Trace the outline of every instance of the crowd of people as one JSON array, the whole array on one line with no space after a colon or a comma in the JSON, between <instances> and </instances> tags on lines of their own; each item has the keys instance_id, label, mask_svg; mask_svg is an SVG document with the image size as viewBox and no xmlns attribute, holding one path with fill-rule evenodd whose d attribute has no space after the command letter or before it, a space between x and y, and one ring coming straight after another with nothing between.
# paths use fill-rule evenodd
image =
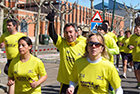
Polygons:
<instances>
[{"instance_id":1,"label":"crowd of people","mask_svg":"<svg viewBox=\"0 0 140 94\"><path fill-rule=\"evenodd\" d=\"M59 94L99 94L97 93L104 94L108 94L110 91L110 94L123 94L123 90L121 86L121 78L127 78L126 70L129 65L134 71L138 84L136 88L140 89L140 59L139 55L140 45L140 19L137 17L135 20L135 32L132 36L130 30L120 30L118 36L111 32L108 20L104 20L102 24L97 27L97 33L90 33L87 38L82 36L82 28L73 23L69 23L65 24L64 29L64 38L55 32L54 21L55 13L53 11L48 14L49 15L45 18L49 20L49 25L48 29L49 33L54 45L56 46L59 51L60 55L60 61L58 73L57 78L61 85ZM9 19L7 22L7 28L8 32L5 32L0 38L0 48L5 46L7 58L7 62L4 68L4 72L8 75L8 81L7 85L9 86L9 94L41 94L41 85L47 78L47 73L43 63L40 59L36 57L31 54L32 44L33 46L31 39L25 35L21 33L17 32L17 22L13 19ZM123 67L123 74L119 77L119 60L121 56ZM116 65L113 64L116 63Z\"/></svg>"}]
</instances>

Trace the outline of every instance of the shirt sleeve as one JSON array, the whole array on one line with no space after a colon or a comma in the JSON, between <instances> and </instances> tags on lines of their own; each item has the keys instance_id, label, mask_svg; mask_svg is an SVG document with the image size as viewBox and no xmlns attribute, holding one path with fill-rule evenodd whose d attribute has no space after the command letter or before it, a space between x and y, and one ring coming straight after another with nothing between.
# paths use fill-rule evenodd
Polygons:
<instances>
[{"instance_id":1,"label":"shirt sleeve","mask_svg":"<svg viewBox=\"0 0 140 94\"><path fill-rule=\"evenodd\" d=\"M117 71L114 65L112 65L109 75L110 75L109 78L109 82L113 88L114 89L116 90L117 89L121 86L121 80Z\"/></svg>"},{"instance_id":2,"label":"shirt sleeve","mask_svg":"<svg viewBox=\"0 0 140 94\"><path fill-rule=\"evenodd\" d=\"M40 60L38 64L38 70L40 77L47 75L47 73L44 66L43 62Z\"/></svg>"}]
</instances>

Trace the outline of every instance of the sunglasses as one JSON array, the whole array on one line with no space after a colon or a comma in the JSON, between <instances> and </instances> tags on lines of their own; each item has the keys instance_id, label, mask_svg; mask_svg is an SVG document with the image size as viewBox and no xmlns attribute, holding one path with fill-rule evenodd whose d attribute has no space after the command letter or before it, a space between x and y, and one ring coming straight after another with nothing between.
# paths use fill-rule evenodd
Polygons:
<instances>
[{"instance_id":1,"label":"sunglasses","mask_svg":"<svg viewBox=\"0 0 140 94\"><path fill-rule=\"evenodd\" d=\"M88 42L88 46L92 46L95 45L95 47L98 47L103 46L101 43L97 42Z\"/></svg>"}]
</instances>

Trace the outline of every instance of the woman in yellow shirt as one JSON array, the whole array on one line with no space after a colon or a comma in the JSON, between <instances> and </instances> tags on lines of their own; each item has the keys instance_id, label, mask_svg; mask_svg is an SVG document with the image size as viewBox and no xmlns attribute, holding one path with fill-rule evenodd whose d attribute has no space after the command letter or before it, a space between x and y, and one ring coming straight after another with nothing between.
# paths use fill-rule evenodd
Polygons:
<instances>
[{"instance_id":1,"label":"woman in yellow shirt","mask_svg":"<svg viewBox=\"0 0 140 94\"><path fill-rule=\"evenodd\" d=\"M8 85L10 89L13 84L15 81L15 88L14 93L17 94L41 94L41 86L40 84L44 82L47 78L47 74L43 63L39 58L35 57L34 56L30 54L32 46L32 42L31 42L30 38L26 37L23 37L19 39L18 43L18 47L20 55L21 56L18 56L12 60L9 67L8 76L8 80L9 80L7 85ZM10 92L12 92L11 88L9 91Z\"/></svg>"},{"instance_id":2,"label":"woman in yellow shirt","mask_svg":"<svg viewBox=\"0 0 140 94\"><path fill-rule=\"evenodd\" d=\"M67 94L73 94L74 90L74 89L78 83L79 86L77 94L108 94L109 83L110 83L112 87L116 90L116 94L123 94L123 91L121 87L121 81L117 71L114 65L108 60L109 58L109 56L106 51L107 50L106 47L103 36L99 33L96 34L92 33L94 34L90 34L87 40L86 48L85 49L86 51L85 56L82 57L76 60L71 74L70 76L70 80L69 87L67 90Z\"/></svg>"}]
</instances>

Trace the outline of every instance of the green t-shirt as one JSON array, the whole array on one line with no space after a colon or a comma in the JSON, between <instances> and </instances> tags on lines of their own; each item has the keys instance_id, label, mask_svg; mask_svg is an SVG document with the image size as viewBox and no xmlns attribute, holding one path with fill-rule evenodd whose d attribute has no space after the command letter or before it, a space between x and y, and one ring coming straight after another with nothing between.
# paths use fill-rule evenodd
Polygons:
<instances>
[{"instance_id":1,"label":"green t-shirt","mask_svg":"<svg viewBox=\"0 0 140 94\"><path fill-rule=\"evenodd\" d=\"M118 44L119 50L120 52L124 52L124 47L119 44L120 43L122 43L122 38L123 40L124 36L120 36L116 39L118 39Z\"/></svg>"},{"instance_id":2,"label":"green t-shirt","mask_svg":"<svg viewBox=\"0 0 140 94\"><path fill-rule=\"evenodd\" d=\"M109 60L113 63L114 62L114 58L113 55L118 54L119 54L119 49L116 43L112 37L111 37L107 34L104 35L105 41L105 43L109 50L109 53L111 53L111 60Z\"/></svg>"},{"instance_id":3,"label":"green t-shirt","mask_svg":"<svg viewBox=\"0 0 140 94\"><path fill-rule=\"evenodd\" d=\"M77 38L79 41L84 41L86 43L87 38L81 35Z\"/></svg>"},{"instance_id":4,"label":"green t-shirt","mask_svg":"<svg viewBox=\"0 0 140 94\"><path fill-rule=\"evenodd\" d=\"M21 62L20 60L20 56L17 57L12 60L9 67L8 73L8 77L14 77L15 81L15 94L41 94L41 87L40 85L35 88L32 88L30 85L30 83L34 82L32 80L38 81L40 77L45 76L47 74L43 63L39 58L35 57L32 54L30 58L27 62Z\"/></svg>"},{"instance_id":5,"label":"green t-shirt","mask_svg":"<svg viewBox=\"0 0 140 94\"><path fill-rule=\"evenodd\" d=\"M82 56L85 52L85 48L86 44L80 41L75 45L74 46L70 46L67 44L65 39L58 35L58 39L56 45L54 44L59 50L60 52L60 62L58 74L57 79L58 81L64 84L67 84L68 86L70 79L69 81L69 76L71 73L75 60L76 60Z\"/></svg>"},{"instance_id":6,"label":"green t-shirt","mask_svg":"<svg viewBox=\"0 0 140 94\"><path fill-rule=\"evenodd\" d=\"M138 62L140 62L140 36L139 36L135 34L133 34L130 38L128 45L133 45L134 46L134 50L133 48L132 51L133 61Z\"/></svg>"},{"instance_id":7,"label":"green t-shirt","mask_svg":"<svg viewBox=\"0 0 140 94\"><path fill-rule=\"evenodd\" d=\"M118 40L116 35L112 32L111 32L106 33L115 40L116 43Z\"/></svg>"},{"instance_id":8,"label":"green t-shirt","mask_svg":"<svg viewBox=\"0 0 140 94\"><path fill-rule=\"evenodd\" d=\"M116 89L120 87L121 85L121 80L115 67L111 62L104 58L102 58L102 60L97 63L89 63L87 60L87 58L81 58L77 59L74 65L72 72L70 76L70 81L77 82L78 82L78 86L79 85L77 94L108 94L108 90L109 84L110 83L114 90L115 89Z\"/></svg>"},{"instance_id":9,"label":"green t-shirt","mask_svg":"<svg viewBox=\"0 0 140 94\"><path fill-rule=\"evenodd\" d=\"M25 34L17 32L16 34L12 35L11 36L9 32L5 32L0 38L0 43L3 42L5 43L5 47L7 59L11 59L15 58L18 54L19 53L18 48L18 41L21 37L26 36Z\"/></svg>"},{"instance_id":10,"label":"green t-shirt","mask_svg":"<svg viewBox=\"0 0 140 94\"><path fill-rule=\"evenodd\" d=\"M130 38L128 38L124 37L122 41L124 48L124 53L132 53L132 49L131 51L128 47L128 43Z\"/></svg>"}]
</instances>

